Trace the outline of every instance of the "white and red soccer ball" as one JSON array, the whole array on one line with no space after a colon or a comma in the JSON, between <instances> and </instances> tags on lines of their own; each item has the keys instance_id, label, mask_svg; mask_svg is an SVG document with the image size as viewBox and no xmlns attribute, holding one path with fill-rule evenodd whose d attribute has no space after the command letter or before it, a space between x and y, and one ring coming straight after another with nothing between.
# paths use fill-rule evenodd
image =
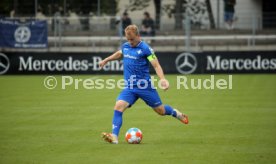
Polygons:
<instances>
[{"instance_id":1,"label":"white and red soccer ball","mask_svg":"<svg viewBox=\"0 0 276 164\"><path fill-rule=\"evenodd\" d=\"M142 140L143 136L142 138L142 131L140 129L136 128L131 128L126 132L125 137L126 141L130 144L139 144Z\"/></svg>"}]
</instances>

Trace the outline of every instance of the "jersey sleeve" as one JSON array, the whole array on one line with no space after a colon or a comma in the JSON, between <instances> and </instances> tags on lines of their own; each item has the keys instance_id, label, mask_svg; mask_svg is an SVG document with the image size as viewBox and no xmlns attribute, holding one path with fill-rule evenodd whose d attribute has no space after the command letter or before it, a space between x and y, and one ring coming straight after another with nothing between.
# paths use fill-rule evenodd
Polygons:
<instances>
[{"instance_id":1,"label":"jersey sleeve","mask_svg":"<svg viewBox=\"0 0 276 164\"><path fill-rule=\"evenodd\" d=\"M145 49L145 54L148 60L151 61L157 58L153 49L149 46L148 45Z\"/></svg>"}]
</instances>

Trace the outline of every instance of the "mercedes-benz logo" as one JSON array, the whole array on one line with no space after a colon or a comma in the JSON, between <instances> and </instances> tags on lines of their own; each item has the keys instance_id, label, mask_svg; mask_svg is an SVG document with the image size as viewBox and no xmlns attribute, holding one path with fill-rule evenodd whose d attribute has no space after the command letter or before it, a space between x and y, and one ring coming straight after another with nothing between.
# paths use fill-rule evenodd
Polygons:
<instances>
[{"instance_id":1,"label":"mercedes-benz logo","mask_svg":"<svg viewBox=\"0 0 276 164\"><path fill-rule=\"evenodd\" d=\"M29 28L25 26L20 26L22 27L19 27L15 30L14 37L17 43L18 42L20 43L24 43L28 42L31 36L31 32Z\"/></svg>"},{"instance_id":2,"label":"mercedes-benz logo","mask_svg":"<svg viewBox=\"0 0 276 164\"><path fill-rule=\"evenodd\" d=\"M176 62L176 68L180 73L184 74L188 74L192 73L196 70L197 66L197 62L196 58L193 54L185 52L186 53L181 53L176 59L175 64Z\"/></svg>"},{"instance_id":3,"label":"mercedes-benz logo","mask_svg":"<svg viewBox=\"0 0 276 164\"><path fill-rule=\"evenodd\" d=\"M8 70L10 66L9 58L4 54L2 53L0 53L0 75L3 74L5 74Z\"/></svg>"}]
</instances>

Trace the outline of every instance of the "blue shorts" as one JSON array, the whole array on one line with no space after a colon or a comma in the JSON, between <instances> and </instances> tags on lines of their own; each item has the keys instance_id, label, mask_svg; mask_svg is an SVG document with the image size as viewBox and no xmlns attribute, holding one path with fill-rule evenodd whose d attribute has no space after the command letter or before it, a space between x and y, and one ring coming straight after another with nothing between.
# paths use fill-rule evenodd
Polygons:
<instances>
[{"instance_id":1,"label":"blue shorts","mask_svg":"<svg viewBox=\"0 0 276 164\"><path fill-rule=\"evenodd\" d=\"M161 105L162 105L161 99L160 98L156 90L157 89L150 88L150 87L146 89L140 89L136 87L131 88L133 89L127 88L126 88L123 90L122 90L117 99L118 100L116 101L121 100L125 101L129 103L129 107L130 107L136 102L138 98L140 98L148 105L153 108L157 107Z\"/></svg>"}]
</instances>

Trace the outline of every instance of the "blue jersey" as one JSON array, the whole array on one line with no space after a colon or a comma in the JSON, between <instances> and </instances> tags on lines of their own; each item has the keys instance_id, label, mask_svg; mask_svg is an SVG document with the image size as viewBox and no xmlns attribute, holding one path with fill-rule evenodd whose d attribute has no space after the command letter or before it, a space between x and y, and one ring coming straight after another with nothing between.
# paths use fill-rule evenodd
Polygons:
<instances>
[{"instance_id":1,"label":"blue jersey","mask_svg":"<svg viewBox=\"0 0 276 164\"><path fill-rule=\"evenodd\" d=\"M124 76L124 78L127 82L127 86L136 86L138 82L142 84L146 81L150 82L149 66L149 62L148 58L153 55L154 55L154 53L152 49L148 44L143 41L140 41L136 47L131 47L131 45L127 42L123 44L121 49L123 56ZM129 80L135 78L135 81L129 82L132 80Z\"/></svg>"}]
</instances>

